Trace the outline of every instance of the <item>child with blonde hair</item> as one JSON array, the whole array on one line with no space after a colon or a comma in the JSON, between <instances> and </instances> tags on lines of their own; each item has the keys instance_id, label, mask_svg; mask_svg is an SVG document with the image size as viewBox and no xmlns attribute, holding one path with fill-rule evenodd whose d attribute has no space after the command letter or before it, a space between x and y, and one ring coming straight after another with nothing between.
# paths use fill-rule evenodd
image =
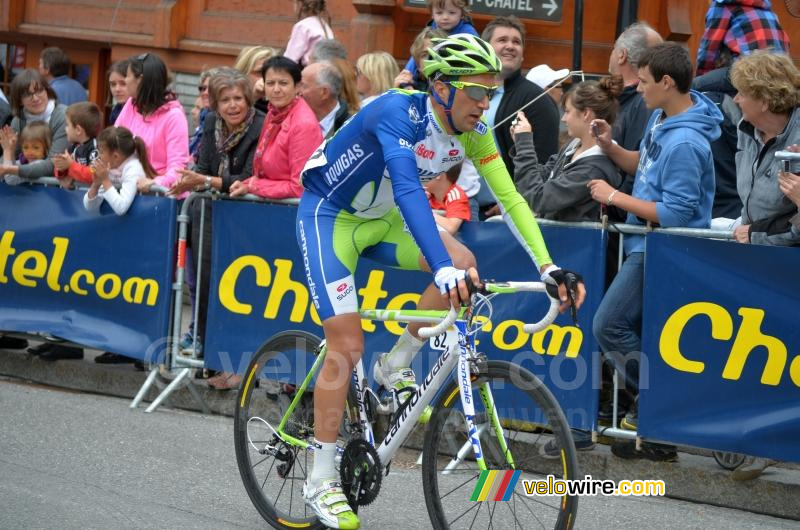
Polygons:
<instances>
[{"instance_id":1,"label":"child with blonde hair","mask_svg":"<svg viewBox=\"0 0 800 530\"><path fill-rule=\"evenodd\" d=\"M45 159L52 143L52 132L49 125L43 121L32 121L25 126L18 137L11 127L5 126L0 133L0 143L3 149L3 165L22 165ZM17 185L20 181L20 176L8 173L4 178L5 182L10 185ZM18 141L21 145L21 153L18 159L14 159Z\"/></svg>"},{"instance_id":2,"label":"child with blonde hair","mask_svg":"<svg viewBox=\"0 0 800 530\"><path fill-rule=\"evenodd\" d=\"M479 37L477 30L472 24L469 14L469 0L427 0L427 5L431 9L432 19L427 25L432 29L440 29L445 31L449 35L467 33ZM417 61L413 55L409 60L401 73L405 73L413 77L421 65L417 65Z\"/></svg>"}]
</instances>

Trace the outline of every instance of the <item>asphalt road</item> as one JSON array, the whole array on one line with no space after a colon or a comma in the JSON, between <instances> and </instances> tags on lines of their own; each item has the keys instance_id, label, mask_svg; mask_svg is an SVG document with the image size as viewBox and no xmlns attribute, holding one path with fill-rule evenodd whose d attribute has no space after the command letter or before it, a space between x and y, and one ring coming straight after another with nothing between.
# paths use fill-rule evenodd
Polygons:
<instances>
[{"instance_id":1,"label":"asphalt road","mask_svg":"<svg viewBox=\"0 0 800 530\"><path fill-rule=\"evenodd\" d=\"M208 416L163 408L152 414L128 410L128 400L34 386L7 379L0 380L0 528L117 529L161 528L175 529L266 528L266 524L252 506L241 483L234 456L231 417ZM576 528L755 528L799 529L800 523L741 511L662 498L583 497L580 504ZM420 470L414 464L415 454L409 451L397 458L376 503L362 510L362 528L430 528L423 499Z\"/></svg>"}]
</instances>

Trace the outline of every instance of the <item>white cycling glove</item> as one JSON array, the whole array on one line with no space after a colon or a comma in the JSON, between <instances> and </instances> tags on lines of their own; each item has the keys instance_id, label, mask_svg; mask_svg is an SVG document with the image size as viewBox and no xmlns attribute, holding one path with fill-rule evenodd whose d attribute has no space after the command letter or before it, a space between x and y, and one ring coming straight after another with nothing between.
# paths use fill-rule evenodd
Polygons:
<instances>
[{"instance_id":1,"label":"white cycling glove","mask_svg":"<svg viewBox=\"0 0 800 530\"><path fill-rule=\"evenodd\" d=\"M455 268L455 267L450 266L441 268L435 273L434 280L435 284L439 287L441 294L447 294L452 289L457 288L458 282L460 280L465 279L466 271Z\"/></svg>"}]
</instances>

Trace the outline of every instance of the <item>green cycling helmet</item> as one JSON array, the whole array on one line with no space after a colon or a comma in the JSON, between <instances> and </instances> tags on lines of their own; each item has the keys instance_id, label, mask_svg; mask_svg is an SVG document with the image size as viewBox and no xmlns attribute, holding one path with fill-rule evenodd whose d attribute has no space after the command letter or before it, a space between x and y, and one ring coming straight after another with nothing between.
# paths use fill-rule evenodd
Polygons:
<instances>
[{"instance_id":1,"label":"green cycling helmet","mask_svg":"<svg viewBox=\"0 0 800 530\"><path fill-rule=\"evenodd\" d=\"M451 35L445 38L435 38L431 40L432 46L428 51L428 56L423 62L423 72L426 77L433 79L438 75L459 76L468 76L489 73L496 74L501 71L501 62L491 45L485 41L471 34L462 33Z\"/></svg>"}]
</instances>

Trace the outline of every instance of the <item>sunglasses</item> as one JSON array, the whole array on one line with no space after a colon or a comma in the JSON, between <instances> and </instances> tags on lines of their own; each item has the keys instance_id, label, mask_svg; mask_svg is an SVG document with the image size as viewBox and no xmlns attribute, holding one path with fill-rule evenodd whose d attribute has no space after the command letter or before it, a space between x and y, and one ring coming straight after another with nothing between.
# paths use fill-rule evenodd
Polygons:
<instances>
[{"instance_id":1,"label":"sunglasses","mask_svg":"<svg viewBox=\"0 0 800 530\"><path fill-rule=\"evenodd\" d=\"M144 53L137 56L136 59L137 60L141 62L144 62L147 58L149 55L149 53Z\"/></svg>"},{"instance_id":2,"label":"sunglasses","mask_svg":"<svg viewBox=\"0 0 800 530\"><path fill-rule=\"evenodd\" d=\"M476 101L483 101L483 99L488 97L490 101L498 88L497 85L489 87L480 84L462 81L449 81L446 83L459 90L463 90L468 97Z\"/></svg>"},{"instance_id":3,"label":"sunglasses","mask_svg":"<svg viewBox=\"0 0 800 530\"><path fill-rule=\"evenodd\" d=\"M208 85L200 85L199 87L198 85L198 90L201 94L207 91L208 91Z\"/></svg>"}]
</instances>

